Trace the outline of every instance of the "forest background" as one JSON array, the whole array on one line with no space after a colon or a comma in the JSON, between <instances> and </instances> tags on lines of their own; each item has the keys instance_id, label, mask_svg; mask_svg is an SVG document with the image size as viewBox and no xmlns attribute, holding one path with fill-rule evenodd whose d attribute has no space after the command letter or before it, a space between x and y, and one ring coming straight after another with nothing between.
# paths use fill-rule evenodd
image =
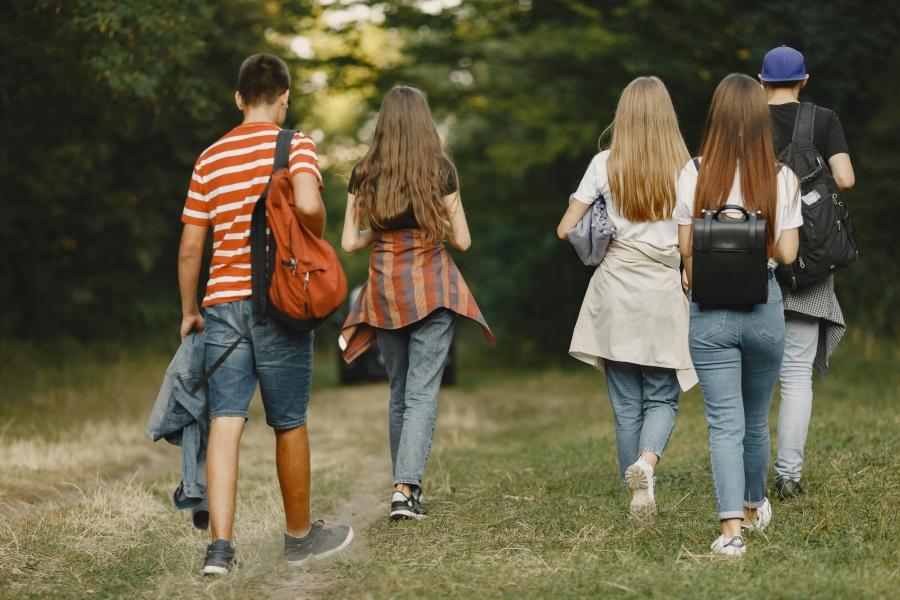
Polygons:
<instances>
[{"instance_id":1,"label":"forest background","mask_svg":"<svg viewBox=\"0 0 900 600\"><path fill-rule=\"evenodd\" d=\"M241 119L232 102L238 64L249 54L266 50L285 57L293 72L292 107L286 126L302 128L317 140L326 181L329 240L338 242L349 171L366 150L382 94L399 81L425 90L457 166L475 244L458 261L502 345L494 360L524 363L562 360L589 273L554 235L555 226L614 113L618 93L636 75L657 74L670 89L690 151L697 150L710 97L719 79L732 71L756 75L766 49L785 43L804 51L811 78L802 98L836 109L846 130L858 183L845 197L856 227L861 260L838 276L838 294L852 330L895 340L900 329L894 314L900 294L900 275L893 236L900 222L893 205L900 187L900 44L900 10L894 3L853 0L748 3L729 0L587 2L572 0L285 1L123 0L11 0L0 9L0 186L3 210L0 234L6 254L0 286L0 334L9 349L22 342L161 340L171 349L180 319L176 272L180 214L195 156ZM351 283L364 280L367 256L344 257Z\"/></svg>"}]
</instances>

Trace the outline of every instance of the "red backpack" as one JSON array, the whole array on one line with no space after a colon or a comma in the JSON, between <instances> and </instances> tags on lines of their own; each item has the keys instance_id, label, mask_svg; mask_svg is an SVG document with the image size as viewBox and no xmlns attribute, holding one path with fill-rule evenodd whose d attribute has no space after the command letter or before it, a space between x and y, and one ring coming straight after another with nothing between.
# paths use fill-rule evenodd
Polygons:
<instances>
[{"instance_id":1,"label":"red backpack","mask_svg":"<svg viewBox=\"0 0 900 600\"><path fill-rule=\"evenodd\" d=\"M295 216L293 190L289 168L289 152L295 131L283 130L277 136L273 169L270 180L254 208L251 224L251 270L253 311L260 318L268 316L297 331L305 332L317 327L344 302L348 288L345 274L334 250L328 242L318 237Z\"/></svg>"}]
</instances>

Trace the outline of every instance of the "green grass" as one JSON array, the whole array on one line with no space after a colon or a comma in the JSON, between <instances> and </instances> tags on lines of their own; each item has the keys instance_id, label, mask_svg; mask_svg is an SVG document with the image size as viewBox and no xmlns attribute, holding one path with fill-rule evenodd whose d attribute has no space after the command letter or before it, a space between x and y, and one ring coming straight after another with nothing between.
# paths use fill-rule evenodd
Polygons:
<instances>
[{"instance_id":1,"label":"green grass","mask_svg":"<svg viewBox=\"0 0 900 600\"><path fill-rule=\"evenodd\" d=\"M377 522L365 534L372 549L365 561L336 568L333 593L346 596L553 597L644 596L658 598L743 597L752 598L841 598L896 597L900 556L896 522L900 498L896 355L886 347L870 348L859 342L844 348L832 377L818 382L804 480L809 493L797 502L774 504L774 525L764 535L751 537L748 556L738 561L711 559L707 546L718 534L708 461L706 429L700 396L695 392L685 396L670 448L658 471L659 515L651 525L637 526L627 518L627 494L618 484L611 413L601 378L587 370L540 373L474 388L467 398L446 394L442 410L472 410L471 421L482 424L461 435L455 422L440 428L428 475L430 519L420 523Z\"/></svg>"},{"instance_id":2,"label":"green grass","mask_svg":"<svg viewBox=\"0 0 900 600\"><path fill-rule=\"evenodd\" d=\"M459 384L442 395L436 441L425 482L429 520L391 524L382 516L359 523L355 550L343 559L297 574L280 561L281 508L273 461L273 441L256 400L242 449L236 534L243 566L230 578L211 580L196 575L206 538L170 505L169 495L178 477L178 450L146 440L141 432L167 359L157 354L64 353L61 360L38 369L4 373L0 424L0 597L238 598L313 594L318 597L567 597L644 596L655 598L863 598L894 597L900 583L897 507L900 502L897 350L863 337L844 343L829 379L818 380L804 479L809 494L790 504L774 502L774 523L764 536L750 537L747 557L737 561L711 559L707 547L717 533L701 398L695 391L684 397L672 441L658 472L659 515L652 524L636 525L627 518L627 494L618 483L611 413L602 377L587 367L539 371L461 371ZM311 403L314 513L332 519L350 501L373 494L385 504L389 489L386 423L386 385L325 389L320 384ZM319 360L324 384L333 380L334 356Z\"/></svg>"}]
</instances>

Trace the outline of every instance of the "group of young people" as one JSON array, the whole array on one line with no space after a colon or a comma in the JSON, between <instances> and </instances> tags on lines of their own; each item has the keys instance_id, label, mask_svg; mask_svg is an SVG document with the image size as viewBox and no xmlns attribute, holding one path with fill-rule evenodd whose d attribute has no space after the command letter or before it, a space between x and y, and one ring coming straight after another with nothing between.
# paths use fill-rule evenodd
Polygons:
<instances>
[{"instance_id":1,"label":"group of young people","mask_svg":"<svg viewBox=\"0 0 900 600\"><path fill-rule=\"evenodd\" d=\"M797 175L776 159L791 142L799 107L798 94L808 79L803 54L783 45L767 53L758 80L739 73L726 76L714 91L698 156L691 159L681 135L672 102L662 81L655 77L640 77L629 84L621 95L613 123L610 147L593 158L556 231L563 240L601 195L616 231L605 257L592 276L576 324L569 352L577 359L604 369L615 419L620 474L632 492L630 513L638 518L655 513L654 474L674 428L680 393L699 381L705 405L714 491L722 533L711 545L713 553L736 556L747 552L742 532L760 532L772 522L773 509L766 494L770 455L769 407L777 379L781 380L775 488L776 496L786 501L803 493L800 481L812 403L812 372L815 364L824 375L829 357L843 334L844 324L834 290L834 275L797 292L780 286L773 269L797 259L802 200ZM700 305L692 301L693 218L724 205L737 205L760 215L767 223L768 301L741 309ZM834 112L817 106L813 141L841 190L854 186L854 175L840 121Z\"/></svg>"},{"instance_id":2,"label":"group of young people","mask_svg":"<svg viewBox=\"0 0 900 600\"><path fill-rule=\"evenodd\" d=\"M654 475L674 427L680 392L700 382L706 404L715 493L723 531L712 550L731 555L745 552L741 529L761 530L771 521L771 506L765 496L769 456L768 407L780 368L785 426L779 419L778 492L785 498L797 494L811 400L811 372L814 359L824 366L836 340L834 334L819 338L824 322L840 314L830 279L824 292L830 312L822 316L798 299L792 306L770 273L768 302L747 311L702 309L690 302L692 215L725 202L760 211L771 225L767 233L770 264L794 261L801 221L797 178L776 162L777 149L788 141L798 93L806 81L805 69L783 75L802 55L790 49L777 49L766 58L760 83L742 74L725 77L715 92L698 161L690 160L669 95L658 77L639 77L624 89L613 121L611 146L593 159L557 230L562 239L602 193L617 232L603 261L593 274L576 326L570 353L605 370L615 418L620 474L632 491L631 514L642 518L655 512ZM258 381L268 424L275 430L277 471L285 509L285 559L299 565L341 552L354 538L351 527L310 521L310 471L306 413L310 393L314 332L296 332L271 319L260 319L252 313L251 216L271 177L277 137L289 106L290 74L279 58L261 53L247 58L240 67L235 101L244 121L205 150L196 161L184 210L178 274L182 301L182 339L203 331L208 378L208 435L205 478L211 539L201 572L227 574L234 564L233 533L239 446L252 396ZM347 253L371 248L369 277L343 325L340 342L345 360L352 360L376 343L383 355L390 383L389 436L393 476L389 515L392 520L424 518L422 480L433 441L440 384L458 315L479 323L490 343L494 337L444 243L464 252L471 244L456 168L445 151L423 92L398 85L383 98L371 145L350 176L341 246ZM316 144L299 131L291 143L289 164L296 216L317 236L323 235L325 216ZM842 187L852 187L852 170L839 122L833 112L818 108L826 125L817 141ZM213 228L212 259L201 311L196 302L207 229Z\"/></svg>"}]
</instances>

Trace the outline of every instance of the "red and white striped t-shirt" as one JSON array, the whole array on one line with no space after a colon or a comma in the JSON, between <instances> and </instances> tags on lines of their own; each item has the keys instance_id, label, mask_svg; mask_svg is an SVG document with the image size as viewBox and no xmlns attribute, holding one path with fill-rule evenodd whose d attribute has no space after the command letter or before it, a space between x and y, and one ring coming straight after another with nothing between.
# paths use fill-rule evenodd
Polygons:
<instances>
[{"instance_id":1,"label":"red and white striped t-shirt","mask_svg":"<svg viewBox=\"0 0 900 600\"><path fill-rule=\"evenodd\" d=\"M248 298L251 294L250 233L251 219L255 204L269 180L273 165L276 140L280 128L272 123L255 122L243 124L235 128L205 150L196 161L182 217L182 223L213 227L213 252L206 292L202 305L206 306ZM322 178L318 169L316 145L308 135L298 132L293 139L290 154L289 166L291 177L305 171L315 175L322 187Z\"/></svg>"}]
</instances>

